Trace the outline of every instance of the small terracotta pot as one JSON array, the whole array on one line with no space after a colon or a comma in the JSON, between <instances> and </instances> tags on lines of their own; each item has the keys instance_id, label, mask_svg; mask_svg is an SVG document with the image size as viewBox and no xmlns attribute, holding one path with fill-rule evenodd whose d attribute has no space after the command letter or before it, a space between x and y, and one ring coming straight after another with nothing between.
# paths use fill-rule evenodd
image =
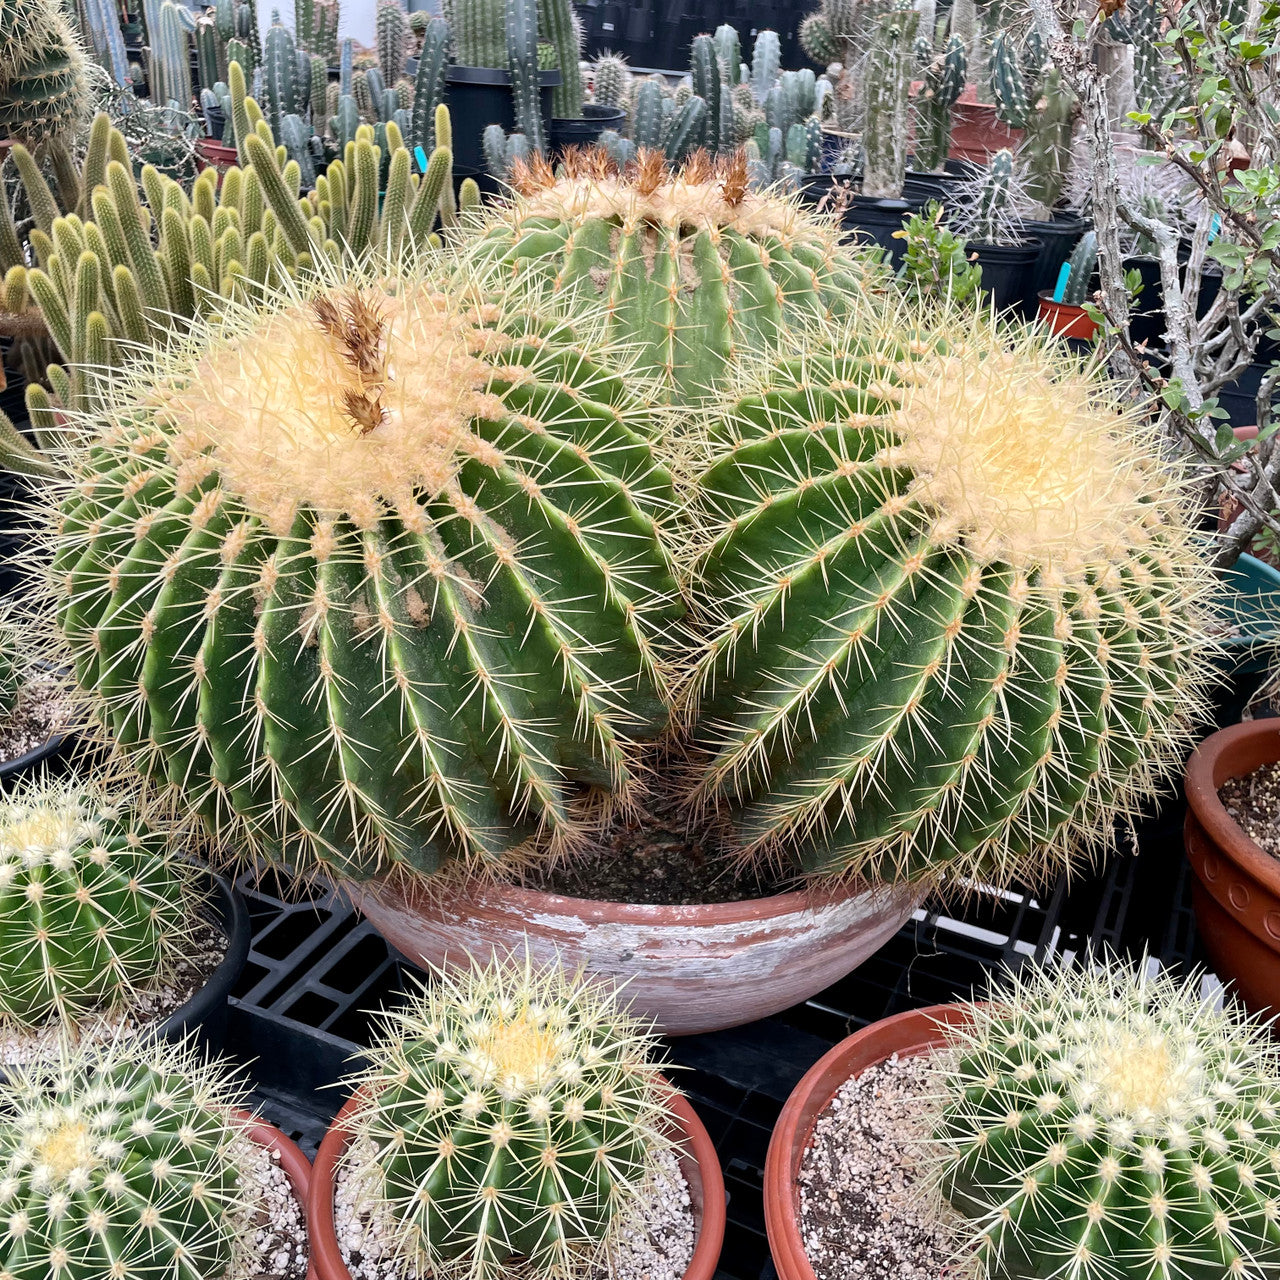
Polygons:
<instances>
[{"instance_id":1,"label":"small terracotta pot","mask_svg":"<svg viewBox=\"0 0 1280 1280\"><path fill-rule=\"evenodd\" d=\"M195 143L195 149L200 169L212 167L218 172L220 185L222 176L232 167L238 164L238 152L236 146L229 146L206 137L197 139Z\"/></svg>"},{"instance_id":2,"label":"small terracotta pot","mask_svg":"<svg viewBox=\"0 0 1280 1280\"><path fill-rule=\"evenodd\" d=\"M1061 337L1088 341L1094 337L1098 325L1082 306L1053 300L1051 290L1039 291L1038 319L1046 324L1053 333Z\"/></svg>"},{"instance_id":3,"label":"small terracotta pot","mask_svg":"<svg viewBox=\"0 0 1280 1280\"><path fill-rule=\"evenodd\" d=\"M307 1217L309 1262L307 1280L317 1280L314 1241L311 1237L309 1205L313 1168L296 1144L273 1126L260 1119L253 1121L249 1133L250 1139L257 1144L279 1154L281 1166L288 1178L297 1199Z\"/></svg>"},{"instance_id":4,"label":"small terracotta pot","mask_svg":"<svg viewBox=\"0 0 1280 1280\"><path fill-rule=\"evenodd\" d=\"M953 107L950 156L984 166L993 154L1005 148L1016 150L1024 135L1022 130L1012 129L997 118L995 104L978 103L974 87L968 85Z\"/></svg>"},{"instance_id":5,"label":"small terracotta pot","mask_svg":"<svg viewBox=\"0 0 1280 1280\"><path fill-rule=\"evenodd\" d=\"M917 1056L944 1045L946 1038L941 1026L959 1026L968 1021L968 1006L952 1004L913 1010L876 1022L837 1044L808 1071L789 1097L771 1137L764 1170L764 1211L770 1250L780 1280L817 1280L804 1251L800 1220L799 1176L803 1157L811 1141L816 1122L833 1097L848 1080L894 1055Z\"/></svg>"},{"instance_id":6,"label":"small terracotta pot","mask_svg":"<svg viewBox=\"0 0 1280 1280\"><path fill-rule=\"evenodd\" d=\"M1231 983L1247 1007L1255 1013L1280 1011L1280 863L1247 837L1219 800L1216 789L1226 780L1247 775L1260 766L1280 760L1280 721L1269 718L1245 722L1223 729L1201 742L1188 760L1185 782L1188 809L1183 836L1194 876L1193 895L1196 923L1215 974Z\"/></svg>"},{"instance_id":7,"label":"small terracotta pot","mask_svg":"<svg viewBox=\"0 0 1280 1280\"><path fill-rule=\"evenodd\" d=\"M883 945L909 917L923 895L919 891L839 889L788 893L761 899L718 904L675 906L607 903L568 897L494 882L446 887L399 879L344 885L353 902L406 957L439 966L529 950L535 961L586 970L625 985L624 996L636 1014L650 1017L666 1034L681 1035L722 1029L754 1021L801 1002L853 970Z\"/></svg>"},{"instance_id":8,"label":"small terracotta pot","mask_svg":"<svg viewBox=\"0 0 1280 1280\"><path fill-rule=\"evenodd\" d=\"M670 1103L671 1117L685 1147L678 1162L689 1188L695 1223L695 1248L683 1280L713 1280L721 1252L726 1222L725 1188L717 1154L708 1133L687 1100L673 1088ZM352 1280L337 1242L334 1219L335 1167L351 1136L346 1124L363 1097L360 1090L345 1103L328 1130L317 1153L307 1205L312 1265L319 1280Z\"/></svg>"}]
</instances>

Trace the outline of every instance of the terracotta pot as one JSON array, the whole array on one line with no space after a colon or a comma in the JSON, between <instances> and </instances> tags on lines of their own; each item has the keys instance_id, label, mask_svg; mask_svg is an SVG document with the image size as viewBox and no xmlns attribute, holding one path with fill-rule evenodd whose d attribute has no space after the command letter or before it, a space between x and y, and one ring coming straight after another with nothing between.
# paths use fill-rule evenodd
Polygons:
<instances>
[{"instance_id":1,"label":"terracotta pot","mask_svg":"<svg viewBox=\"0 0 1280 1280\"><path fill-rule=\"evenodd\" d=\"M766 1227L771 1253L780 1280L817 1280L805 1255L800 1227L800 1193L798 1179L803 1158L819 1116L846 1081L895 1054L914 1057L946 1043L940 1025L962 1025L968 1018L967 1005L940 1005L906 1012L874 1023L837 1044L808 1071L787 1100L771 1138L765 1165L763 1190Z\"/></svg>"},{"instance_id":2,"label":"terracotta pot","mask_svg":"<svg viewBox=\"0 0 1280 1280\"><path fill-rule=\"evenodd\" d=\"M1188 809L1183 836L1194 876L1193 894L1196 923L1215 974L1231 983L1248 1008L1255 1013L1280 1011L1280 863L1256 845L1227 813L1216 792L1226 779L1247 775L1259 766L1280 760L1280 721L1269 718L1235 724L1202 741L1188 760L1185 782Z\"/></svg>"},{"instance_id":3,"label":"terracotta pot","mask_svg":"<svg viewBox=\"0 0 1280 1280\"><path fill-rule=\"evenodd\" d=\"M1046 323L1051 332L1061 337L1088 341L1092 339L1097 329L1096 323L1082 306L1052 300L1051 291L1039 291L1038 319Z\"/></svg>"},{"instance_id":4,"label":"terracotta pot","mask_svg":"<svg viewBox=\"0 0 1280 1280\"><path fill-rule=\"evenodd\" d=\"M953 107L950 157L983 165L998 151L1005 148L1016 149L1022 140L1024 131L1011 128L997 119L995 104L979 103L976 99L976 90L968 85Z\"/></svg>"},{"instance_id":5,"label":"terracotta pot","mask_svg":"<svg viewBox=\"0 0 1280 1280\"><path fill-rule=\"evenodd\" d=\"M670 1107L673 1121L686 1148L679 1162L690 1192L696 1234L694 1252L683 1280L712 1280L719 1262L726 1222L726 1197L718 1156L706 1130L684 1096L672 1090ZM318 1280L351 1280L336 1238L334 1219L334 1190L336 1165L351 1136L345 1122L358 1105L361 1095L358 1091L341 1109L326 1134L317 1153L307 1205L312 1264Z\"/></svg>"},{"instance_id":6,"label":"terracotta pot","mask_svg":"<svg viewBox=\"0 0 1280 1280\"><path fill-rule=\"evenodd\" d=\"M705 905L665 906L596 902L495 883L443 888L424 882L398 880L345 885L353 902L406 957L439 965L529 949L536 961L584 969L626 985L624 993L634 1012L652 1018L665 1033L678 1035L722 1029L753 1021L799 1003L849 973L883 945L906 922L922 896L919 892L834 890L788 893L757 900Z\"/></svg>"},{"instance_id":7,"label":"terracotta pot","mask_svg":"<svg viewBox=\"0 0 1280 1280\"><path fill-rule=\"evenodd\" d=\"M312 1167L297 1145L277 1129L264 1121L257 1120L251 1125L249 1136L253 1142L279 1154L281 1166L288 1178L295 1195L307 1216L309 1243L309 1263L306 1280L317 1280L314 1241L311 1237L309 1201L311 1193Z\"/></svg>"},{"instance_id":8,"label":"terracotta pot","mask_svg":"<svg viewBox=\"0 0 1280 1280\"><path fill-rule=\"evenodd\" d=\"M232 167L238 164L238 153L236 147L226 145L203 136L195 141L195 149L200 169L212 167L218 171L220 183L222 176Z\"/></svg>"}]
</instances>

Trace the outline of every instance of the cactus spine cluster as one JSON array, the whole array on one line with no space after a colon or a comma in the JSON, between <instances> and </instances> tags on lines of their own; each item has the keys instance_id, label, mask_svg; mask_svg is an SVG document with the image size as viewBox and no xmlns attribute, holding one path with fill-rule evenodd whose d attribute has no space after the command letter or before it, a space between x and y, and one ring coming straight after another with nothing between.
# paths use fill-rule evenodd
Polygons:
<instances>
[{"instance_id":1,"label":"cactus spine cluster","mask_svg":"<svg viewBox=\"0 0 1280 1280\"><path fill-rule=\"evenodd\" d=\"M627 104L630 73L626 60L616 55L605 54L595 60L592 71L592 88L593 98L596 103L604 106L623 107Z\"/></svg>"},{"instance_id":2,"label":"cactus spine cluster","mask_svg":"<svg viewBox=\"0 0 1280 1280\"><path fill-rule=\"evenodd\" d=\"M897 4L878 19L868 57L864 88L865 100L863 195L877 198L900 198L905 182L910 111L909 94L914 62L914 42L920 14L907 6L907 0L898 0Z\"/></svg>"},{"instance_id":3,"label":"cactus spine cluster","mask_svg":"<svg viewBox=\"0 0 1280 1280\"><path fill-rule=\"evenodd\" d=\"M970 1008L972 1022L949 1032L953 1057L939 1083L945 1107L934 1134L942 1149L942 1189L953 1206L970 1219L985 1273L1020 1280L1058 1274L1089 1280L1150 1280L1154 1277L1263 1277L1280 1272L1280 1062L1267 1030L1203 999L1197 974L1185 981L1144 973L1145 958L1138 965L1112 960L1087 970L1026 968L993 990L991 1002Z\"/></svg>"},{"instance_id":4,"label":"cactus spine cluster","mask_svg":"<svg viewBox=\"0 0 1280 1280\"><path fill-rule=\"evenodd\" d=\"M165 840L96 788L74 781L32 782L0 798L0 1019L29 1029L55 1018L71 1024L94 1012L126 1006L136 991L165 981L188 938L198 897L191 869L168 848Z\"/></svg>"},{"instance_id":5,"label":"cactus spine cluster","mask_svg":"<svg viewBox=\"0 0 1280 1280\"><path fill-rule=\"evenodd\" d=\"M354 1081L366 1091L353 1120L347 1167L407 1260L423 1275L498 1280L518 1258L521 1273L544 1280L582 1273L604 1253L654 1167L654 1157L672 1144L665 1127L665 1088L650 1058L655 1043L646 1028L621 1011L616 994L554 968L536 969L526 955L438 979L413 998L406 1009L386 1016L381 1035L371 1050L372 1067Z\"/></svg>"},{"instance_id":6,"label":"cactus spine cluster","mask_svg":"<svg viewBox=\"0 0 1280 1280\"><path fill-rule=\"evenodd\" d=\"M394 86L404 73L410 32L406 13L401 6L400 0L379 0L376 13L376 43L379 69L386 86Z\"/></svg>"},{"instance_id":7,"label":"cactus spine cluster","mask_svg":"<svg viewBox=\"0 0 1280 1280\"><path fill-rule=\"evenodd\" d=\"M658 153L645 152L635 166L619 174L606 152L570 158L557 179L546 165L533 165L516 176L520 199L493 214L469 251L503 275L527 276L570 298L578 291L608 299L611 331L635 356L641 368L661 378L668 393L677 399L698 400L722 386L731 375L735 355L768 347L793 323L830 320L875 281L876 271L855 251L843 247L831 223L778 196L749 191L745 160L740 155L715 164L697 155L680 171L670 172Z\"/></svg>"},{"instance_id":8,"label":"cactus spine cluster","mask_svg":"<svg viewBox=\"0 0 1280 1280\"><path fill-rule=\"evenodd\" d=\"M19 1280L46 1280L53 1276L220 1276L252 1257L258 1197L245 1168L252 1155L247 1123L234 1115L241 1094L226 1076L189 1049L159 1041L121 1039L103 1046L62 1051L61 1059L8 1068L0 1082L0 1211L8 1228L0 1239L0 1274Z\"/></svg>"},{"instance_id":9,"label":"cactus spine cluster","mask_svg":"<svg viewBox=\"0 0 1280 1280\"><path fill-rule=\"evenodd\" d=\"M1005 244L1013 238L1015 169L1013 153L1007 148L994 153L986 169L977 179L970 222L969 240L983 244Z\"/></svg>"},{"instance_id":10,"label":"cactus spine cluster","mask_svg":"<svg viewBox=\"0 0 1280 1280\"><path fill-rule=\"evenodd\" d=\"M95 450L73 457L50 584L78 678L125 753L232 847L362 877L399 862L428 873L448 859L494 862L533 841L560 850L579 836L583 789L626 795L636 776L632 736L660 730L669 710L653 634L679 613L672 568L656 522L671 501L670 480L643 442L651 411L612 370L629 357L581 330L576 337L550 324L545 307L515 288L478 311L464 282L429 274L380 277L378 284L319 284L228 311L184 347L116 381Z\"/></svg>"},{"instance_id":11,"label":"cactus spine cluster","mask_svg":"<svg viewBox=\"0 0 1280 1280\"><path fill-rule=\"evenodd\" d=\"M1075 96L1062 82L1058 69L1047 64L1040 79L1034 109L1029 119L1027 131L1027 197L1036 207L1038 216L1048 218L1064 189L1071 159L1071 147L1075 124Z\"/></svg>"},{"instance_id":12,"label":"cactus spine cluster","mask_svg":"<svg viewBox=\"0 0 1280 1280\"><path fill-rule=\"evenodd\" d=\"M900 322L864 324L775 367L715 428L718 455L702 476L698 523L703 548L692 571L697 623L706 638L684 692L692 742L705 760L696 793L725 812L747 854L780 859L813 875L843 875L876 883L951 875L958 884L1042 880L1073 865L1180 762L1200 685L1193 653L1202 573L1176 479L1148 464L1150 445L1141 428L1115 411L1097 380L1080 372L1049 335L1030 334L1011 345L993 320L941 320L935 333L914 333Z\"/></svg>"}]
</instances>

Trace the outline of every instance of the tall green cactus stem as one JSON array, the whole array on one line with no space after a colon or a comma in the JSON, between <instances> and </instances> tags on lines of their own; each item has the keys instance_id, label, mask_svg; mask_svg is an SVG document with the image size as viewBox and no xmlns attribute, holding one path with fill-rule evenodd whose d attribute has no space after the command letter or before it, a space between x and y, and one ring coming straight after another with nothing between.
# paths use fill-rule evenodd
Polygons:
<instances>
[{"instance_id":1,"label":"tall green cactus stem","mask_svg":"<svg viewBox=\"0 0 1280 1280\"><path fill-rule=\"evenodd\" d=\"M554 969L536 969L525 955L435 981L412 997L407 1008L385 1017L368 1069L351 1083L363 1087L345 1167L403 1258L417 1272L454 1280L498 1280L514 1266L537 1280L587 1273L625 1226L627 1208L642 1196L658 1156L672 1145L665 1133L666 1090L651 1059L655 1044L646 1027L626 1015L612 991ZM442 1162L439 1150L447 1141L451 1158Z\"/></svg>"},{"instance_id":2,"label":"tall green cactus stem","mask_svg":"<svg viewBox=\"0 0 1280 1280\"><path fill-rule=\"evenodd\" d=\"M415 79L411 127L408 141L411 148L421 146L430 154L435 148L435 115L443 97L450 36L448 24L443 19L433 18L425 28Z\"/></svg>"},{"instance_id":3,"label":"tall green cactus stem","mask_svg":"<svg viewBox=\"0 0 1280 1280\"><path fill-rule=\"evenodd\" d=\"M768 92L778 80L780 69L780 42L777 33L771 30L765 29L757 33L753 49L751 76L751 85L753 94L757 103L762 105Z\"/></svg>"},{"instance_id":4,"label":"tall green cactus stem","mask_svg":"<svg viewBox=\"0 0 1280 1280\"><path fill-rule=\"evenodd\" d=\"M376 13L376 43L379 66L385 85L393 85L404 73L409 33L407 18L399 0L379 0Z\"/></svg>"},{"instance_id":5,"label":"tall green cactus stem","mask_svg":"<svg viewBox=\"0 0 1280 1280\"><path fill-rule=\"evenodd\" d=\"M128 86L131 79L127 54L117 8L113 0L83 0L81 11L84 15L91 51L95 60L110 72L113 81L119 88Z\"/></svg>"},{"instance_id":6,"label":"tall green cactus stem","mask_svg":"<svg viewBox=\"0 0 1280 1280\"><path fill-rule=\"evenodd\" d=\"M1075 96L1062 82L1057 68L1049 66L1038 88L1037 100L1028 123L1026 148L1027 154L1027 196L1037 206L1039 217L1049 218L1063 191L1070 165L1075 115Z\"/></svg>"},{"instance_id":7,"label":"tall green cactus stem","mask_svg":"<svg viewBox=\"0 0 1280 1280\"><path fill-rule=\"evenodd\" d=\"M700 479L702 542L691 576L704 646L685 689L693 747L705 754L696 797L721 808L747 853L819 876L965 886L1051 881L1114 840L1114 824L1180 769L1206 677L1194 650L1201 630L1196 602L1208 578L1177 477L1150 464L1150 429L1115 409L1098 377L1085 374L1050 334L1005 335L992 315L941 320L936 331L875 316L777 364L713 428L721 455Z\"/></svg>"},{"instance_id":8,"label":"tall green cactus stem","mask_svg":"<svg viewBox=\"0 0 1280 1280\"><path fill-rule=\"evenodd\" d=\"M6 1066L0 1089L0 1210L11 1225L0 1240L0 1272L17 1280L43 1280L54 1275L209 1277L228 1274L234 1263L253 1256L260 1202L260 1158L239 1109L245 1101L240 1087L196 1049L154 1039L121 1037L112 1042L66 1047L27 1066Z\"/></svg>"},{"instance_id":9,"label":"tall green cactus stem","mask_svg":"<svg viewBox=\"0 0 1280 1280\"><path fill-rule=\"evenodd\" d=\"M655 80L647 79L638 85L631 112L631 138L637 147L656 149L661 147L664 130L663 111L663 97L661 88Z\"/></svg>"},{"instance_id":10,"label":"tall green cactus stem","mask_svg":"<svg viewBox=\"0 0 1280 1280\"><path fill-rule=\"evenodd\" d=\"M1096 232L1091 229L1084 232L1068 259L1070 268L1067 284L1063 296L1063 301L1071 305L1082 306L1089 295L1093 275L1097 265L1098 252Z\"/></svg>"},{"instance_id":11,"label":"tall green cactus stem","mask_svg":"<svg viewBox=\"0 0 1280 1280\"><path fill-rule=\"evenodd\" d=\"M274 137L280 138L283 117L300 111L299 97L297 49L292 33L279 22L274 22L267 32L264 49L263 80L265 115Z\"/></svg>"},{"instance_id":12,"label":"tall green cactus stem","mask_svg":"<svg viewBox=\"0 0 1280 1280\"><path fill-rule=\"evenodd\" d=\"M203 104L203 93L225 79L225 48L218 38L215 22L210 16L204 15L196 22L196 47L198 62L198 75L202 91L201 96Z\"/></svg>"},{"instance_id":13,"label":"tall green cactus stem","mask_svg":"<svg viewBox=\"0 0 1280 1280\"><path fill-rule=\"evenodd\" d=\"M342 41L339 66L340 73L339 78L340 94L345 95L353 94L353 43L349 38Z\"/></svg>"},{"instance_id":14,"label":"tall green cactus stem","mask_svg":"<svg viewBox=\"0 0 1280 1280\"><path fill-rule=\"evenodd\" d=\"M723 82L731 88L742 81L742 59L740 38L737 29L730 24L726 23L717 27L713 39L720 68L720 75Z\"/></svg>"},{"instance_id":15,"label":"tall green cactus stem","mask_svg":"<svg viewBox=\"0 0 1280 1280\"><path fill-rule=\"evenodd\" d=\"M863 194L875 198L900 198L905 181L910 110L909 94L913 68L913 44L919 16L914 10L897 7L884 14L877 23L865 74L865 104Z\"/></svg>"},{"instance_id":16,"label":"tall green cactus stem","mask_svg":"<svg viewBox=\"0 0 1280 1280\"><path fill-rule=\"evenodd\" d=\"M527 137L533 150L546 153L546 141L541 108L540 75L537 50L538 40L537 0L505 0L507 63L510 74L517 129Z\"/></svg>"},{"instance_id":17,"label":"tall green cactus stem","mask_svg":"<svg viewBox=\"0 0 1280 1280\"><path fill-rule=\"evenodd\" d=\"M924 73L923 95L915 101L919 123L915 143L915 165L925 172L941 172L949 156L953 108L964 88L967 63L965 43L959 35L951 35L944 51L931 60Z\"/></svg>"},{"instance_id":18,"label":"tall green cactus stem","mask_svg":"<svg viewBox=\"0 0 1280 1280\"><path fill-rule=\"evenodd\" d=\"M1218 1010L1200 991L1201 977L1150 976L1145 959L1135 964L1112 959L1083 968L1029 966L995 986L990 1003L969 1007L970 1022L949 1033L954 1059L937 1081L943 1107L935 1132L944 1194L972 1222L973 1244L986 1271L1015 1280L1032 1280L1054 1267L1081 1277L1141 1280L1164 1276L1264 1277L1280 1271L1280 1244L1275 1225L1280 1194L1280 1076L1274 1044L1265 1028L1246 1020L1234 1004Z\"/></svg>"},{"instance_id":19,"label":"tall green cactus stem","mask_svg":"<svg viewBox=\"0 0 1280 1280\"><path fill-rule=\"evenodd\" d=\"M322 286L302 295L294 285L197 329L185 346L115 380L96 441L73 461L74 486L50 521L59 529L50 586L75 672L124 752L185 812L196 812L231 849L361 878L401 863L427 874L449 859L494 864L522 848L561 851L581 835L580 788L626 797L637 779L633 735L658 732L668 715L654 639L679 614L672 571L654 519L671 499L671 483L644 443L651 411L610 371L623 356L578 324L571 333L516 282L481 314L445 268L421 278L380 271L377 284ZM377 218L376 163L363 139L354 149L358 172L348 225ZM186 456L200 458L195 489Z\"/></svg>"},{"instance_id":20,"label":"tall green cactus stem","mask_svg":"<svg viewBox=\"0 0 1280 1280\"><path fill-rule=\"evenodd\" d=\"M592 80L593 100L603 106L622 107L627 101L630 74L626 61L617 55L603 54L593 63Z\"/></svg>"},{"instance_id":21,"label":"tall green cactus stem","mask_svg":"<svg viewBox=\"0 0 1280 1280\"><path fill-rule=\"evenodd\" d=\"M720 139L720 126L722 82L718 53L711 37L705 34L694 37L691 47L690 62L693 94L702 99L706 108L706 128L705 147L713 155L730 145L729 138Z\"/></svg>"},{"instance_id":22,"label":"tall green cactus stem","mask_svg":"<svg viewBox=\"0 0 1280 1280\"><path fill-rule=\"evenodd\" d=\"M673 163L682 164L696 151L708 148L708 135L710 124L710 114L706 103L699 95L692 95L679 110L671 122L663 145L666 158Z\"/></svg>"},{"instance_id":23,"label":"tall green cactus stem","mask_svg":"<svg viewBox=\"0 0 1280 1280\"><path fill-rule=\"evenodd\" d=\"M326 67L338 65L339 60L337 35L340 18L339 0L296 0L295 10L296 24L296 39L299 47L321 58Z\"/></svg>"},{"instance_id":24,"label":"tall green cactus stem","mask_svg":"<svg viewBox=\"0 0 1280 1280\"><path fill-rule=\"evenodd\" d=\"M550 42L556 53L556 65L561 73L561 83L552 89L552 113L554 117L568 119L581 117L585 91L581 71L581 32L570 0L539 0L537 7L539 29L542 38Z\"/></svg>"},{"instance_id":25,"label":"tall green cactus stem","mask_svg":"<svg viewBox=\"0 0 1280 1280\"><path fill-rule=\"evenodd\" d=\"M507 38L507 6L504 0L452 0L449 19L454 39L456 60L460 65L508 69ZM536 39L536 21L534 25Z\"/></svg>"},{"instance_id":26,"label":"tall green cactus stem","mask_svg":"<svg viewBox=\"0 0 1280 1280\"><path fill-rule=\"evenodd\" d=\"M647 374L659 375L669 396L687 402L712 394L731 377L736 356L772 345L794 324L827 322L846 311L851 295L877 287L878 272L857 252L843 248L832 221L802 211L787 199L748 192L745 164L736 157L669 175L658 154L642 157L638 172L608 178L569 163L561 179L532 172L523 181L515 204L494 213L467 249L500 276L528 277L572 299L577 290L609 300L611 331Z\"/></svg>"},{"instance_id":27,"label":"tall green cactus stem","mask_svg":"<svg viewBox=\"0 0 1280 1280\"><path fill-rule=\"evenodd\" d=\"M153 102L160 106L176 104L179 110L189 111L192 100L192 86L187 33L183 18L185 12L170 0L164 0L158 10L155 29L151 34L151 53L148 70L150 92Z\"/></svg>"},{"instance_id":28,"label":"tall green cactus stem","mask_svg":"<svg viewBox=\"0 0 1280 1280\"><path fill-rule=\"evenodd\" d=\"M1014 174L1014 157L1008 148L999 151L992 156L978 186L976 201L973 213L970 240L984 244L1001 244L1009 242L1013 215L1012 201Z\"/></svg>"},{"instance_id":29,"label":"tall green cactus stem","mask_svg":"<svg viewBox=\"0 0 1280 1280\"><path fill-rule=\"evenodd\" d=\"M1000 31L992 38L989 60L991 90L999 119L1011 128L1024 129L1028 124L1032 111L1020 61L1007 32Z\"/></svg>"},{"instance_id":30,"label":"tall green cactus stem","mask_svg":"<svg viewBox=\"0 0 1280 1280\"><path fill-rule=\"evenodd\" d=\"M199 898L193 869L166 842L98 789L73 780L31 781L0 798L0 1024L32 1029L53 1019L72 1025L92 1014L123 1008L133 1003L139 990L158 987L171 979L175 962L189 944Z\"/></svg>"}]
</instances>

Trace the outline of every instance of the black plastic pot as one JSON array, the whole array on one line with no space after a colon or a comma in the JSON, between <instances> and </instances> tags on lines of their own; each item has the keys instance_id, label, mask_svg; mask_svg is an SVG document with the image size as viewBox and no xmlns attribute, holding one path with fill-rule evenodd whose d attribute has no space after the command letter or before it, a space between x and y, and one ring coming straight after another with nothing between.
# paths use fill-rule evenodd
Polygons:
<instances>
[{"instance_id":1,"label":"black plastic pot","mask_svg":"<svg viewBox=\"0 0 1280 1280\"><path fill-rule=\"evenodd\" d=\"M1031 270L1027 292L1024 298L1024 312L1029 320L1036 317L1041 291L1054 289L1062 266L1089 225L1084 218L1073 212L1054 212L1050 220L1029 220L1022 223L1025 233L1038 239L1040 243L1039 252Z\"/></svg>"},{"instance_id":2,"label":"black plastic pot","mask_svg":"<svg viewBox=\"0 0 1280 1280\"><path fill-rule=\"evenodd\" d=\"M942 172L924 171L908 168L904 188L904 196L909 199L913 197L939 201L945 206L953 205L958 190L971 180L976 168L966 160L947 159Z\"/></svg>"},{"instance_id":3,"label":"black plastic pot","mask_svg":"<svg viewBox=\"0 0 1280 1280\"><path fill-rule=\"evenodd\" d=\"M479 170L484 168L482 137L486 126L498 123L508 134L515 129L515 112L509 71L453 65L447 68L444 99L452 118L454 161L461 167ZM540 72L541 109L545 128L550 129L552 89L561 82L561 71L554 69Z\"/></svg>"},{"instance_id":4,"label":"black plastic pot","mask_svg":"<svg viewBox=\"0 0 1280 1280\"><path fill-rule=\"evenodd\" d=\"M224 877L207 872L211 890L207 915L222 931L227 940L226 954L203 987L173 1013L160 1027L159 1034L167 1040L177 1040L194 1033L202 1043L215 1052L222 1049L226 1034L228 1000L248 957L252 933L249 914L244 899Z\"/></svg>"},{"instance_id":5,"label":"black plastic pot","mask_svg":"<svg viewBox=\"0 0 1280 1280\"><path fill-rule=\"evenodd\" d=\"M619 130L625 121L625 112L622 108L592 103L583 103L583 116L579 118L551 119L549 134L549 142L553 154L560 155L569 147L592 147L603 132L610 129Z\"/></svg>"},{"instance_id":6,"label":"black plastic pot","mask_svg":"<svg viewBox=\"0 0 1280 1280\"><path fill-rule=\"evenodd\" d=\"M1039 239L1029 238L1017 245L1004 245L976 242L970 242L968 247L982 269L981 286L991 296L998 311L1022 306L1027 290L1027 283L1040 251Z\"/></svg>"},{"instance_id":7,"label":"black plastic pot","mask_svg":"<svg viewBox=\"0 0 1280 1280\"><path fill-rule=\"evenodd\" d=\"M846 195L841 214L842 227L855 240L865 245L874 245L884 250L891 265L896 270L906 252L905 241L894 236L905 220L922 208L930 197L915 193L908 195L905 191L902 199L883 199L858 195ZM808 204L822 208L830 208L842 194L841 188L850 185L850 178L824 174L808 176L801 185L801 197Z\"/></svg>"},{"instance_id":8,"label":"black plastic pot","mask_svg":"<svg viewBox=\"0 0 1280 1280\"><path fill-rule=\"evenodd\" d=\"M1271 368L1270 363L1256 362L1248 367L1236 381L1221 388L1217 394L1220 407L1227 411L1229 425L1233 427L1254 426L1258 419L1256 398L1263 378Z\"/></svg>"},{"instance_id":9,"label":"black plastic pot","mask_svg":"<svg viewBox=\"0 0 1280 1280\"><path fill-rule=\"evenodd\" d=\"M1162 345L1166 325L1163 302L1163 287L1159 262L1154 256L1138 255L1124 259L1123 265L1126 270L1136 270L1141 277L1142 289L1131 311L1130 333L1135 342L1144 342L1152 346ZM1222 275L1216 264L1206 261L1197 306L1197 318L1203 317L1212 305L1221 287ZM1185 243L1179 248L1179 261L1185 263L1189 256L1189 244Z\"/></svg>"},{"instance_id":10,"label":"black plastic pot","mask_svg":"<svg viewBox=\"0 0 1280 1280\"><path fill-rule=\"evenodd\" d=\"M0 763L0 789L10 786L31 774L47 772L58 762L70 742L70 734L54 734L42 744L19 756Z\"/></svg>"}]
</instances>

